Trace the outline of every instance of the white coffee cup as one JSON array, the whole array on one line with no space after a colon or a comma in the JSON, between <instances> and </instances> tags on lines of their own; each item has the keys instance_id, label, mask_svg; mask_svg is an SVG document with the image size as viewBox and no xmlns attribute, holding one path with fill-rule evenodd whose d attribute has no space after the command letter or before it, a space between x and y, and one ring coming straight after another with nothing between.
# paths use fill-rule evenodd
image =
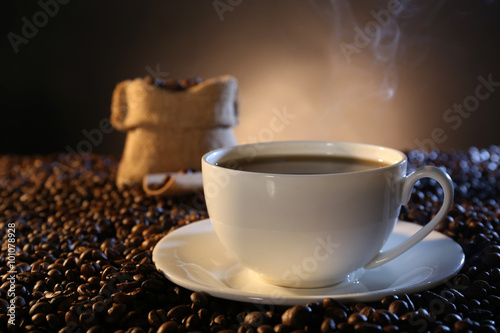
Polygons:
<instances>
[{"instance_id":1,"label":"white coffee cup","mask_svg":"<svg viewBox=\"0 0 500 333\"><path fill-rule=\"evenodd\" d=\"M203 185L208 212L216 234L221 242L241 263L268 283L288 287L307 288L322 287L343 281L351 273L361 268L370 269L381 265L403 253L433 231L449 211L453 198L453 184L449 176L441 169L431 166L424 166L407 176L407 159L404 153L394 149L373 145L341 142L292 141L252 144L221 148L205 154L202 159ZM387 166L361 171L321 174L287 174L238 170L238 163L251 161L257 157L303 155L348 157L382 162ZM381 253L382 247L392 232L399 215L401 205L408 203L415 182L426 177L433 178L441 185L444 195L442 206L429 223L405 242ZM233 168L219 166L227 163L233 164Z\"/></svg>"}]
</instances>

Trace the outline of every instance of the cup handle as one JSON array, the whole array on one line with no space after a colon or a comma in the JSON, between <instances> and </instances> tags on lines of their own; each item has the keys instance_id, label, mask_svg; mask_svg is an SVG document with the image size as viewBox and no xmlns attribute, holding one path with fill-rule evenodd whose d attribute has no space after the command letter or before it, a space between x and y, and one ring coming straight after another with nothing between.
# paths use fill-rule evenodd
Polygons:
<instances>
[{"instance_id":1,"label":"cup handle","mask_svg":"<svg viewBox=\"0 0 500 333\"><path fill-rule=\"evenodd\" d=\"M434 230L444 218L450 210L453 200L453 184L449 175L441 169L433 166L424 166L419 168L409 175L400 180L401 191L400 198L401 205L405 204L409 201L412 189L414 185L419 179L426 178L433 178L441 185L444 194L443 203L436 215L425 226L404 242L388 250L379 252L364 268L369 269L377 267L397 257L418 243Z\"/></svg>"}]
</instances>

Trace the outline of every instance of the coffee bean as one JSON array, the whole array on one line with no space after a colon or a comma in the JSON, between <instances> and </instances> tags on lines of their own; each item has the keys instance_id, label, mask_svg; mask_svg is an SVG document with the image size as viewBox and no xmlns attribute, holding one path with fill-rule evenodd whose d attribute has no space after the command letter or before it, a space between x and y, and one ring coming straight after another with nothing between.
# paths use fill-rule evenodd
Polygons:
<instances>
[{"instance_id":1,"label":"coffee bean","mask_svg":"<svg viewBox=\"0 0 500 333\"><path fill-rule=\"evenodd\" d=\"M161 79L157 79L157 78L153 80L154 85L160 88L167 88L166 83L166 81ZM148 81L150 81L149 79Z\"/></svg>"},{"instance_id":2,"label":"coffee bean","mask_svg":"<svg viewBox=\"0 0 500 333\"><path fill-rule=\"evenodd\" d=\"M252 327L257 327L264 324L266 318L263 312L258 311L254 311L249 313L245 316L244 323Z\"/></svg>"},{"instance_id":3,"label":"coffee bean","mask_svg":"<svg viewBox=\"0 0 500 333\"><path fill-rule=\"evenodd\" d=\"M432 331L432 333L444 333L451 332L450 328L448 326L442 325L436 325Z\"/></svg>"},{"instance_id":4,"label":"coffee bean","mask_svg":"<svg viewBox=\"0 0 500 333\"><path fill-rule=\"evenodd\" d=\"M77 269L69 269L65 271L64 275L66 280L69 281L77 281L79 276L79 271L78 273Z\"/></svg>"},{"instance_id":5,"label":"coffee bean","mask_svg":"<svg viewBox=\"0 0 500 333\"><path fill-rule=\"evenodd\" d=\"M177 305L168 311L167 316L167 317L172 319L180 323L184 317L188 316L191 312L190 306L186 305Z\"/></svg>"},{"instance_id":6,"label":"coffee bean","mask_svg":"<svg viewBox=\"0 0 500 333\"><path fill-rule=\"evenodd\" d=\"M8 301L2 298L0 300L0 312L4 312L7 313L7 310L10 304Z\"/></svg>"},{"instance_id":7,"label":"coffee bean","mask_svg":"<svg viewBox=\"0 0 500 333\"><path fill-rule=\"evenodd\" d=\"M352 313L347 319L347 323L350 325L354 325L358 323L360 323L367 322L368 318L364 315L360 313Z\"/></svg>"},{"instance_id":8,"label":"coffee bean","mask_svg":"<svg viewBox=\"0 0 500 333\"><path fill-rule=\"evenodd\" d=\"M154 279L148 279L141 284L141 288L142 290L156 293L165 291L165 287L164 283L158 280Z\"/></svg>"},{"instance_id":9,"label":"coffee bean","mask_svg":"<svg viewBox=\"0 0 500 333\"><path fill-rule=\"evenodd\" d=\"M113 266L108 266L108 267L104 269L101 275L101 279L103 280L107 280L113 274L118 272L118 270Z\"/></svg>"},{"instance_id":10,"label":"coffee bean","mask_svg":"<svg viewBox=\"0 0 500 333\"><path fill-rule=\"evenodd\" d=\"M92 276L87 279L87 283L92 286L97 288L97 286L98 288L101 280L100 277L96 276Z\"/></svg>"},{"instance_id":11,"label":"coffee bean","mask_svg":"<svg viewBox=\"0 0 500 333\"><path fill-rule=\"evenodd\" d=\"M126 293L119 291L121 292L117 292L111 295L113 302L117 303L128 304L132 304L136 299L136 294L134 293Z\"/></svg>"},{"instance_id":12,"label":"coffee bean","mask_svg":"<svg viewBox=\"0 0 500 333\"><path fill-rule=\"evenodd\" d=\"M274 329L271 326L267 325L262 325L258 327L256 331L258 333L274 333Z\"/></svg>"},{"instance_id":13,"label":"coffee bean","mask_svg":"<svg viewBox=\"0 0 500 333\"><path fill-rule=\"evenodd\" d=\"M254 328L246 324L240 324L237 331L235 332L240 333L255 333L256 331ZM213 329L218 332L223 332L228 330L225 330L221 327L219 327L213 326ZM234 331L229 331L232 333L234 333Z\"/></svg>"},{"instance_id":14,"label":"coffee bean","mask_svg":"<svg viewBox=\"0 0 500 333\"><path fill-rule=\"evenodd\" d=\"M40 313L46 315L52 313L53 310L51 305L47 302L37 301L34 306L30 308L29 313L30 316L34 316L36 314Z\"/></svg>"},{"instance_id":15,"label":"coffee bean","mask_svg":"<svg viewBox=\"0 0 500 333\"><path fill-rule=\"evenodd\" d=\"M179 325L174 321L170 321L163 323L158 329L157 333L177 333L178 327Z\"/></svg>"},{"instance_id":16,"label":"coffee bean","mask_svg":"<svg viewBox=\"0 0 500 333\"><path fill-rule=\"evenodd\" d=\"M356 323L354 326L354 330L355 332L364 333L373 333L382 332L382 327L376 324L364 322L360 323Z\"/></svg>"},{"instance_id":17,"label":"coffee bean","mask_svg":"<svg viewBox=\"0 0 500 333\"><path fill-rule=\"evenodd\" d=\"M80 273L87 277L93 276L96 272L96 271L93 265L86 263L85 263L81 266L80 271Z\"/></svg>"},{"instance_id":18,"label":"coffee bean","mask_svg":"<svg viewBox=\"0 0 500 333\"><path fill-rule=\"evenodd\" d=\"M93 326L86 331L86 333L105 333L106 331L102 326L96 325L94 326Z\"/></svg>"},{"instance_id":19,"label":"coffee bean","mask_svg":"<svg viewBox=\"0 0 500 333\"><path fill-rule=\"evenodd\" d=\"M96 301L92 306L92 311L97 315L95 316L100 317L104 316L108 309L108 306L102 301Z\"/></svg>"},{"instance_id":20,"label":"coffee bean","mask_svg":"<svg viewBox=\"0 0 500 333\"><path fill-rule=\"evenodd\" d=\"M406 301L402 300L395 300L389 305L388 310L391 312L397 315L398 316L400 316L410 311L409 307Z\"/></svg>"},{"instance_id":21,"label":"coffee bean","mask_svg":"<svg viewBox=\"0 0 500 333\"><path fill-rule=\"evenodd\" d=\"M98 292L98 295L104 298L109 298L112 296L113 292L117 290L117 288L112 286L112 284L110 283L104 283Z\"/></svg>"},{"instance_id":22,"label":"coffee bean","mask_svg":"<svg viewBox=\"0 0 500 333\"><path fill-rule=\"evenodd\" d=\"M227 326L227 317L224 315L218 315L214 317L212 321L212 325L220 327L222 327L222 328Z\"/></svg>"},{"instance_id":23,"label":"coffee bean","mask_svg":"<svg viewBox=\"0 0 500 333\"><path fill-rule=\"evenodd\" d=\"M69 258L65 259L62 265L63 265L64 269L77 268L76 258L74 257L67 257Z\"/></svg>"},{"instance_id":24,"label":"coffee bean","mask_svg":"<svg viewBox=\"0 0 500 333\"><path fill-rule=\"evenodd\" d=\"M398 299L399 299L399 297L395 295L388 295L390 296L386 296L380 301L383 306L388 307L394 301Z\"/></svg>"},{"instance_id":25,"label":"coffee bean","mask_svg":"<svg viewBox=\"0 0 500 333\"><path fill-rule=\"evenodd\" d=\"M156 271L156 266L152 264L141 263L136 266L137 271L142 274L148 274Z\"/></svg>"},{"instance_id":26,"label":"coffee bean","mask_svg":"<svg viewBox=\"0 0 500 333\"><path fill-rule=\"evenodd\" d=\"M135 289L139 287L141 285L136 281L128 281L130 282L125 282L117 284L116 286L120 291L127 292Z\"/></svg>"},{"instance_id":27,"label":"coffee bean","mask_svg":"<svg viewBox=\"0 0 500 333\"><path fill-rule=\"evenodd\" d=\"M46 317L46 321L49 327L52 331L56 331L62 328L63 324L63 322L59 316L55 314L48 314Z\"/></svg>"},{"instance_id":28,"label":"coffee bean","mask_svg":"<svg viewBox=\"0 0 500 333\"><path fill-rule=\"evenodd\" d=\"M483 333L497 333L497 328L493 325L490 324L480 325L478 332Z\"/></svg>"},{"instance_id":29,"label":"coffee bean","mask_svg":"<svg viewBox=\"0 0 500 333\"><path fill-rule=\"evenodd\" d=\"M463 274L459 274L454 278L453 283L457 290L460 290L460 288L456 288L461 286L465 287L468 286L469 282L469 278L465 275Z\"/></svg>"},{"instance_id":30,"label":"coffee bean","mask_svg":"<svg viewBox=\"0 0 500 333\"><path fill-rule=\"evenodd\" d=\"M161 309L157 310L151 310L148 314L148 320L149 324L155 328L159 328L163 323L167 321L168 317L167 318L167 314L164 309Z\"/></svg>"},{"instance_id":31,"label":"coffee bean","mask_svg":"<svg viewBox=\"0 0 500 333\"><path fill-rule=\"evenodd\" d=\"M148 323L147 319L139 312L137 311L129 311L121 324L126 327L134 328L135 327L145 327Z\"/></svg>"},{"instance_id":32,"label":"coffee bean","mask_svg":"<svg viewBox=\"0 0 500 333\"><path fill-rule=\"evenodd\" d=\"M141 252L143 253L136 254L131 257L131 261L132 260L136 262L140 262L142 259L146 259L149 260L149 258L151 255L151 253L147 252ZM141 241L142 243L142 240Z\"/></svg>"},{"instance_id":33,"label":"coffee bean","mask_svg":"<svg viewBox=\"0 0 500 333\"><path fill-rule=\"evenodd\" d=\"M133 275L136 271L136 264L132 263L134 262L126 261L128 262L122 263L122 265L120 271L125 274L131 274Z\"/></svg>"},{"instance_id":34,"label":"coffee bean","mask_svg":"<svg viewBox=\"0 0 500 333\"><path fill-rule=\"evenodd\" d=\"M64 286L60 283L58 283L54 286L53 291L62 291L60 292L64 291Z\"/></svg>"},{"instance_id":35,"label":"coffee bean","mask_svg":"<svg viewBox=\"0 0 500 333\"><path fill-rule=\"evenodd\" d=\"M92 249L92 254L91 257L93 258L91 259L96 261L103 260L107 261L108 259L106 255L101 250L97 249Z\"/></svg>"},{"instance_id":36,"label":"coffee bean","mask_svg":"<svg viewBox=\"0 0 500 333\"><path fill-rule=\"evenodd\" d=\"M190 314L185 320L184 324L187 330L190 331L196 330L200 328L200 320L198 316L193 314Z\"/></svg>"},{"instance_id":37,"label":"coffee bean","mask_svg":"<svg viewBox=\"0 0 500 333\"><path fill-rule=\"evenodd\" d=\"M388 333L396 333L400 331L400 328L398 326L394 325L387 325L382 328L383 332Z\"/></svg>"},{"instance_id":38,"label":"coffee bean","mask_svg":"<svg viewBox=\"0 0 500 333\"><path fill-rule=\"evenodd\" d=\"M14 302L15 306L20 307L25 307L27 304L25 298L21 296L15 296L13 300L14 300ZM31 296L35 299L35 295L32 294Z\"/></svg>"},{"instance_id":39,"label":"coffee bean","mask_svg":"<svg viewBox=\"0 0 500 333\"><path fill-rule=\"evenodd\" d=\"M291 331L291 329L287 326L283 324L278 324L273 327L275 333L290 333Z\"/></svg>"},{"instance_id":40,"label":"coffee bean","mask_svg":"<svg viewBox=\"0 0 500 333\"><path fill-rule=\"evenodd\" d=\"M488 291L484 288L482 288L478 286L470 286L464 291L464 295L472 299L480 299L485 297L488 295Z\"/></svg>"},{"instance_id":41,"label":"coffee bean","mask_svg":"<svg viewBox=\"0 0 500 333\"><path fill-rule=\"evenodd\" d=\"M391 320L388 314L387 314L381 310L376 310L378 311L373 312L368 319L373 323L374 323L382 327L386 326L391 325Z\"/></svg>"},{"instance_id":42,"label":"coffee bean","mask_svg":"<svg viewBox=\"0 0 500 333\"><path fill-rule=\"evenodd\" d=\"M197 308L203 308L208 306L209 302L209 296L207 293L203 292L194 292L190 295L190 299L193 304Z\"/></svg>"},{"instance_id":43,"label":"coffee bean","mask_svg":"<svg viewBox=\"0 0 500 333\"><path fill-rule=\"evenodd\" d=\"M282 320L283 324L289 326L293 329L299 329L304 328L307 324L311 317L311 312L309 308L301 305L297 305L288 309L284 312L282 316Z\"/></svg>"},{"instance_id":44,"label":"coffee bean","mask_svg":"<svg viewBox=\"0 0 500 333\"><path fill-rule=\"evenodd\" d=\"M195 78L191 78L187 79L187 88L192 87L201 83L202 81L203 80L199 77L193 77Z\"/></svg>"},{"instance_id":45,"label":"coffee bean","mask_svg":"<svg viewBox=\"0 0 500 333\"><path fill-rule=\"evenodd\" d=\"M145 76L144 79L143 79L145 83L149 85L153 85L155 81L153 77L148 75L149 76Z\"/></svg>"},{"instance_id":46,"label":"coffee bean","mask_svg":"<svg viewBox=\"0 0 500 333\"><path fill-rule=\"evenodd\" d=\"M198 317L203 325L208 325L210 322L210 313L208 309L202 308L203 309L199 309L197 313ZM242 317L239 321L241 322L243 319Z\"/></svg>"},{"instance_id":47,"label":"coffee bean","mask_svg":"<svg viewBox=\"0 0 500 333\"><path fill-rule=\"evenodd\" d=\"M375 309L372 307L367 306L363 308L358 312L368 318L369 317L375 312Z\"/></svg>"},{"instance_id":48,"label":"coffee bean","mask_svg":"<svg viewBox=\"0 0 500 333\"><path fill-rule=\"evenodd\" d=\"M96 314L91 311L87 312L85 312L81 314L80 313L79 320L80 326L87 330L94 326L98 325L98 323L97 319L95 315Z\"/></svg>"},{"instance_id":49,"label":"coffee bean","mask_svg":"<svg viewBox=\"0 0 500 333\"><path fill-rule=\"evenodd\" d=\"M345 312L349 311L349 308L345 305L338 301L330 298L325 298L324 300L323 298L322 305L324 309L331 307L335 308L339 308Z\"/></svg>"},{"instance_id":50,"label":"coffee bean","mask_svg":"<svg viewBox=\"0 0 500 333\"><path fill-rule=\"evenodd\" d=\"M45 285L48 291L53 290L57 282L55 279L49 276L44 279Z\"/></svg>"},{"instance_id":51,"label":"coffee bean","mask_svg":"<svg viewBox=\"0 0 500 333\"><path fill-rule=\"evenodd\" d=\"M433 302L445 303L449 301L443 297L442 296L430 291L424 291L422 294L422 296L426 301L430 303Z\"/></svg>"},{"instance_id":52,"label":"coffee bean","mask_svg":"<svg viewBox=\"0 0 500 333\"><path fill-rule=\"evenodd\" d=\"M477 324L468 319L463 319L465 320L462 320L455 322L454 327L454 332L459 332L457 333L466 332L470 330L473 330Z\"/></svg>"},{"instance_id":53,"label":"coffee bean","mask_svg":"<svg viewBox=\"0 0 500 333\"><path fill-rule=\"evenodd\" d=\"M72 310L70 310L65 313L65 321L67 325L71 325L78 326L79 324L79 320L78 316L76 312Z\"/></svg>"},{"instance_id":54,"label":"coffee bean","mask_svg":"<svg viewBox=\"0 0 500 333\"><path fill-rule=\"evenodd\" d=\"M60 307L60 305L66 298L62 293L58 295L50 299L49 300L49 304L55 309L59 309Z\"/></svg>"},{"instance_id":55,"label":"coffee bean","mask_svg":"<svg viewBox=\"0 0 500 333\"><path fill-rule=\"evenodd\" d=\"M46 320L46 314L42 313L37 313L31 317L31 320L34 325L39 326L44 325Z\"/></svg>"},{"instance_id":56,"label":"coffee bean","mask_svg":"<svg viewBox=\"0 0 500 333\"><path fill-rule=\"evenodd\" d=\"M94 295L95 291L93 287L90 284L86 283L85 284L81 284L79 287L78 285L77 292L80 294L78 295L91 297Z\"/></svg>"},{"instance_id":57,"label":"coffee bean","mask_svg":"<svg viewBox=\"0 0 500 333\"><path fill-rule=\"evenodd\" d=\"M111 248L106 248L104 251L104 253L109 260L116 260L121 258L121 255L119 251L115 249L110 247Z\"/></svg>"},{"instance_id":58,"label":"coffee bean","mask_svg":"<svg viewBox=\"0 0 500 333\"><path fill-rule=\"evenodd\" d=\"M24 272L17 274L16 278L16 280L25 285L33 285L37 280L35 276L35 275L30 272Z\"/></svg>"},{"instance_id":59,"label":"coffee bean","mask_svg":"<svg viewBox=\"0 0 500 333\"><path fill-rule=\"evenodd\" d=\"M351 304L349 308L350 308L350 310L358 312L360 311L367 306L366 304L362 303L354 303L356 304Z\"/></svg>"},{"instance_id":60,"label":"coffee bean","mask_svg":"<svg viewBox=\"0 0 500 333\"><path fill-rule=\"evenodd\" d=\"M478 279L478 280L473 281L469 286L469 288L476 289L485 289L487 293L489 292L491 288L489 284L486 281Z\"/></svg>"},{"instance_id":61,"label":"coffee bean","mask_svg":"<svg viewBox=\"0 0 500 333\"><path fill-rule=\"evenodd\" d=\"M473 320L478 321L487 320L493 318L493 314L490 310L478 308L479 309L472 309L469 313L469 318Z\"/></svg>"},{"instance_id":62,"label":"coffee bean","mask_svg":"<svg viewBox=\"0 0 500 333\"><path fill-rule=\"evenodd\" d=\"M47 269L49 271L54 269L60 271L64 271L64 267L62 263L60 262L62 258L58 258L60 259L56 259L56 261L48 266Z\"/></svg>"},{"instance_id":63,"label":"coffee bean","mask_svg":"<svg viewBox=\"0 0 500 333\"><path fill-rule=\"evenodd\" d=\"M321 329L321 333L327 333L334 332L336 329L336 325L333 319L329 318L325 318L322 323L321 326L320 331Z\"/></svg>"},{"instance_id":64,"label":"coffee bean","mask_svg":"<svg viewBox=\"0 0 500 333\"><path fill-rule=\"evenodd\" d=\"M132 327L128 329L127 329L126 333L145 333L145 332L141 327L135 326L137 327Z\"/></svg>"},{"instance_id":65,"label":"coffee bean","mask_svg":"<svg viewBox=\"0 0 500 333\"><path fill-rule=\"evenodd\" d=\"M329 307L325 309L324 315L325 317L334 319L337 323L343 322L347 320L347 314L342 308L336 307Z\"/></svg>"},{"instance_id":66,"label":"coffee bean","mask_svg":"<svg viewBox=\"0 0 500 333\"><path fill-rule=\"evenodd\" d=\"M118 323L121 319L123 319L126 313L126 305L124 304L116 304L109 308L107 312L106 319L105 319L107 323L112 324Z\"/></svg>"}]
</instances>

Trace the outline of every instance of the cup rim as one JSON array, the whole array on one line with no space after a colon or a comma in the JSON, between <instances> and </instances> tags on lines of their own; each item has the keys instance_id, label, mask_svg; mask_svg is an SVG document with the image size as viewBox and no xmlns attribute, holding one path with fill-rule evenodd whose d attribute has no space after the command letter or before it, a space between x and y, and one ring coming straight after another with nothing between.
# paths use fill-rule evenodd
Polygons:
<instances>
[{"instance_id":1,"label":"cup rim","mask_svg":"<svg viewBox=\"0 0 500 333\"><path fill-rule=\"evenodd\" d=\"M296 140L294 141L275 141L245 144L222 147L206 153L202 156L202 164L206 164L212 167L223 169L229 172L292 177L307 177L330 176L353 174L361 174L378 172L397 167L406 162L407 157L402 151L392 148L379 145L353 142L335 141ZM370 158L363 155L363 158L386 163L389 165L378 168L360 171L354 171L334 173L312 174L288 174L268 172L259 172L235 169L224 167L217 164L217 162L226 161L247 156L253 158L256 156L264 156L267 154L258 154L266 149L276 148L278 146L294 149L298 146L303 149L315 147L326 149L331 149L332 155L347 157L360 157L360 150L363 149L373 151L382 151L386 154L391 155L392 159ZM241 151L247 151L252 148L257 155L254 156L246 155ZM304 155L307 155L304 150ZM279 152L285 155L286 153Z\"/></svg>"}]
</instances>

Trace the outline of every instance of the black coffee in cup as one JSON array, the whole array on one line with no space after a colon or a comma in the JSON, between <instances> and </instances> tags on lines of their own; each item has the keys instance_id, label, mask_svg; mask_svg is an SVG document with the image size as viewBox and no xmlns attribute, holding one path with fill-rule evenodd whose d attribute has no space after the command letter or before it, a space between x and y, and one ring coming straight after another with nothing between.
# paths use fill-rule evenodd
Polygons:
<instances>
[{"instance_id":1,"label":"black coffee in cup","mask_svg":"<svg viewBox=\"0 0 500 333\"><path fill-rule=\"evenodd\" d=\"M264 173L289 174L328 174L364 171L388 166L390 164L379 161L352 157L348 157L325 155L260 155L252 158L233 159L217 163L219 166L231 169Z\"/></svg>"}]
</instances>

